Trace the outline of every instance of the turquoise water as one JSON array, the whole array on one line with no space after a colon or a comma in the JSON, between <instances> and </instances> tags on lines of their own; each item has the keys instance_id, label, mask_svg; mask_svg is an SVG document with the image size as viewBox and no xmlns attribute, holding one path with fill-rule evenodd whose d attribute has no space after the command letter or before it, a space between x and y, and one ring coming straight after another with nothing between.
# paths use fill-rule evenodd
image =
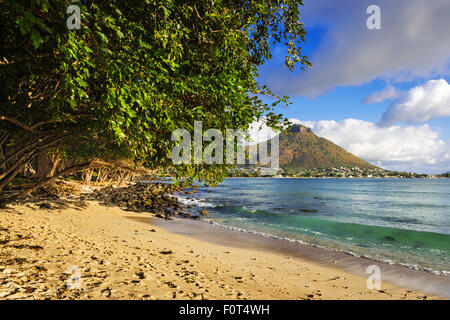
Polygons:
<instances>
[{"instance_id":1,"label":"turquoise water","mask_svg":"<svg viewBox=\"0 0 450 320\"><path fill-rule=\"evenodd\" d=\"M207 219L215 224L292 240L389 262L446 274L450 271L450 179L299 179L255 178L233 178L226 180L222 186L214 188L198 188L199 192L182 201L195 203L211 212Z\"/></svg>"}]
</instances>

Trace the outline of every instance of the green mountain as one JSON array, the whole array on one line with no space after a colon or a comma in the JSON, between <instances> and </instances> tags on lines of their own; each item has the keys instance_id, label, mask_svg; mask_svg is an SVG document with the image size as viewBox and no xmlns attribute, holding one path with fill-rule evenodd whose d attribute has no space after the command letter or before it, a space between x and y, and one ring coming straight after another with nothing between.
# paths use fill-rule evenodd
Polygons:
<instances>
[{"instance_id":1,"label":"green mountain","mask_svg":"<svg viewBox=\"0 0 450 320\"><path fill-rule=\"evenodd\" d=\"M358 167L362 169L377 169L377 167L361 159L345 150L327 139L319 137L313 133L310 128L300 125L295 125L286 133L281 133L279 143L280 167L286 170L309 170L314 168L327 169L343 167L349 168Z\"/></svg>"}]
</instances>

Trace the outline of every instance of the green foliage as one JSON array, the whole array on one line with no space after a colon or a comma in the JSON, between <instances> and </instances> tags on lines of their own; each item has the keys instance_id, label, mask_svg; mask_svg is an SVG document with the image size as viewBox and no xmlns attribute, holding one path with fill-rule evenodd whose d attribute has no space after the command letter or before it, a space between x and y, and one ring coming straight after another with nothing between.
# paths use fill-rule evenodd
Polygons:
<instances>
[{"instance_id":1,"label":"green foliage","mask_svg":"<svg viewBox=\"0 0 450 320\"><path fill-rule=\"evenodd\" d=\"M203 121L203 129L216 128L224 132L228 128L245 128L256 119L266 117L268 125L281 128L282 117L271 111L278 103L288 103L287 97L276 97L277 101L271 105L264 104L259 97L263 95L274 96L268 88L257 83L257 68L271 57L270 46L279 43L287 46L286 66L292 70L296 65L311 66L306 57L302 55L300 45L305 39L305 31L299 15L300 0L179 1L175 0L114 0L70 2L61 0L11 0L0 3L0 22L2 33L0 49L0 95L0 115L11 117L30 126L40 124L31 131L10 121L0 121L0 129L11 134L7 144L11 150L61 138L60 142L51 145L69 158L79 161L86 159L124 157L143 163L149 167L168 167L172 165L170 158L172 148L171 133L179 127L193 131L194 121ZM174 175L213 181L222 177L227 172L222 165L184 165L171 168ZM71 3L81 8L81 29L68 30L66 26L67 8Z\"/></svg>"}]
</instances>

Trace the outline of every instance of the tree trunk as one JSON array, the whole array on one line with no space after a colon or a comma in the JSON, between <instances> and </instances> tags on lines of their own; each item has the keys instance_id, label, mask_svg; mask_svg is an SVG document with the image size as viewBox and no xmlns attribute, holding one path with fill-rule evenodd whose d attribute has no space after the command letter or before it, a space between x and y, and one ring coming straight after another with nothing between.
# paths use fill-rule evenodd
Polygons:
<instances>
[{"instance_id":1,"label":"tree trunk","mask_svg":"<svg viewBox=\"0 0 450 320\"><path fill-rule=\"evenodd\" d=\"M0 209L4 209L7 204L15 201L18 199L22 198L41 187L49 184L54 182L58 177L62 176L90 168L97 165L95 161L93 161L86 163L72 166L61 171L51 177L48 177L32 186L20 191L19 193L9 196L3 195L5 194L0 193Z\"/></svg>"},{"instance_id":2,"label":"tree trunk","mask_svg":"<svg viewBox=\"0 0 450 320\"><path fill-rule=\"evenodd\" d=\"M127 175L127 172L126 171L122 173L120 170L119 175L119 181L118 185L121 186L123 182Z\"/></svg>"},{"instance_id":3,"label":"tree trunk","mask_svg":"<svg viewBox=\"0 0 450 320\"><path fill-rule=\"evenodd\" d=\"M40 152L36 157L36 172L35 177L36 177L40 180L54 176L55 173L59 163L61 159L59 154L55 153L49 156L48 154L44 152Z\"/></svg>"},{"instance_id":4,"label":"tree trunk","mask_svg":"<svg viewBox=\"0 0 450 320\"><path fill-rule=\"evenodd\" d=\"M84 175L84 184L86 185L90 185L91 181L92 175L93 170L91 169L92 170L87 170Z\"/></svg>"},{"instance_id":5,"label":"tree trunk","mask_svg":"<svg viewBox=\"0 0 450 320\"><path fill-rule=\"evenodd\" d=\"M5 158L4 144L7 140L10 134L6 131L2 133L0 139L0 160L3 162ZM0 165L0 170L5 171L6 171L6 164L2 162L1 166Z\"/></svg>"},{"instance_id":6,"label":"tree trunk","mask_svg":"<svg viewBox=\"0 0 450 320\"><path fill-rule=\"evenodd\" d=\"M59 154L57 153L52 155L52 166L49 173L49 177L53 177L55 173L61 159Z\"/></svg>"},{"instance_id":7,"label":"tree trunk","mask_svg":"<svg viewBox=\"0 0 450 320\"><path fill-rule=\"evenodd\" d=\"M16 162L14 166L10 168L7 172L1 175L0 180L0 192L2 191L4 187L16 177L19 173L29 162L35 155L32 153L30 153L22 159L20 161Z\"/></svg>"},{"instance_id":8,"label":"tree trunk","mask_svg":"<svg viewBox=\"0 0 450 320\"><path fill-rule=\"evenodd\" d=\"M40 152L36 157L36 175L35 175L39 180L43 180L44 179L51 176L50 174L53 166L51 156L50 158L46 152Z\"/></svg>"},{"instance_id":9,"label":"tree trunk","mask_svg":"<svg viewBox=\"0 0 450 320\"><path fill-rule=\"evenodd\" d=\"M97 184L101 182L101 175L102 171L101 168L98 168L98 170L96 178L96 182Z\"/></svg>"}]
</instances>

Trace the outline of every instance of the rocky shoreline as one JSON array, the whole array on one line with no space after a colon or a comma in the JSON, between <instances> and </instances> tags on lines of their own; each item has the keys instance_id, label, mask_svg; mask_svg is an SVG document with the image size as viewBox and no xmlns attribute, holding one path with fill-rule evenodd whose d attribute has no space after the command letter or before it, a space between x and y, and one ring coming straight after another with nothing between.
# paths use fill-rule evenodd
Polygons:
<instances>
[{"instance_id":1,"label":"rocky shoreline","mask_svg":"<svg viewBox=\"0 0 450 320\"><path fill-rule=\"evenodd\" d=\"M108 187L95 190L82 199L99 201L102 204L108 206L117 206L124 210L141 213L144 212L152 213L157 217L169 220L175 217L198 219L200 216L193 213L193 206L183 206L178 200L175 194L191 193L195 192L195 185L193 191L188 191L179 186L173 184L156 182L152 183L137 182L124 187ZM201 210L199 214L209 214L207 211Z\"/></svg>"}]
</instances>

